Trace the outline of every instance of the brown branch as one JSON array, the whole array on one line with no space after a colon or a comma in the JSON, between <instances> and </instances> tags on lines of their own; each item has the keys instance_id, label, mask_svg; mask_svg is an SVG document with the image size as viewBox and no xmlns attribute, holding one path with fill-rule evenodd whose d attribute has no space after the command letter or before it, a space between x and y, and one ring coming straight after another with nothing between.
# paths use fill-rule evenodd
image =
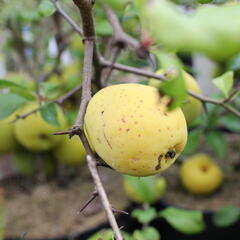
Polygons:
<instances>
[{"instance_id":1,"label":"brown branch","mask_svg":"<svg viewBox=\"0 0 240 240\"><path fill-rule=\"evenodd\" d=\"M115 218L105 191L97 170L96 161L93 153L90 147L87 139L83 130L83 123L87 105L91 97L91 86L92 64L94 61L94 51L97 50L95 41L96 39L93 17L92 12L92 8L95 1L85 0L72 0L79 9L82 21L84 37L84 53L83 70L83 74L82 97L79 112L74 126L72 129L72 133L70 133L70 137L75 134L79 135L80 138L86 150L87 154L86 158L87 160L88 167L92 176L95 186L104 208L110 224L117 240L124 240L121 234Z\"/></svg>"},{"instance_id":2,"label":"brown branch","mask_svg":"<svg viewBox=\"0 0 240 240\"><path fill-rule=\"evenodd\" d=\"M123 48L127 46L128 46L134 49L138 57L146 59L149 58L149 51L143 48L140 42L123 31L122 27L118 18L114 12L111 7L110 8L107 4L103 4L103 7L110 23L112 27L113 31L113 44Z\"/></svg>"}]
</instances>

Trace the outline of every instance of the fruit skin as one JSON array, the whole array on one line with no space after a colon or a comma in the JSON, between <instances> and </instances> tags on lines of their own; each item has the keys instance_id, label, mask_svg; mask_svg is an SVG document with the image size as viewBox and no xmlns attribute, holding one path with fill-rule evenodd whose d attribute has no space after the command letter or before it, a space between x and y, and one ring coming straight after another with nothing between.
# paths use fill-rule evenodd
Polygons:
<instances>
[{"instance_id":1,"label":"fruit skin","mask_svg":"<svg viewBox=\"0 0 240 240\"><path fill-rule=\"evenodd\" d=\"M54 132L60 131L64 129L66 125L66 121L64 116L60 108L58 108L58 120L60 124L59 126L55 126L51 125L43 120L39 112L30 115L24 119L20 119L15 123L14 128L14 132L16 137L20 144L29 150L34 151L47 151L54 147L62 139L58 136L53 135ZM35 102L27 105L19 114L21 115L29 112L39 107L39 105Z\"/></svg>"},{"instance_id":2,"label":"fruit skin","mask_svg":"<svg viewBox=\"0 0 240 240\"><path fill-rule=\"evenodd\" d=\"M182 184L186 190L187 190L191 193L201 195L205 195L213 193L221 184L223 179L223 173L219 166L217 165L211 157L205 154L201 153L200 153L188 158L182 165L180 171L180 177Z\"/></svg>"},{"instance_id":3,"label":"fruit skin","mask_svg":"<svg viewBox=\"0 0 240 240\"><path fill-rule=\"evenodd\" d=\"M187 130L185 118L180 108L168 112L166 105L169 101L169 97L161 97L157 89L149 86L131 83L125 84L114 85L104 88L95 94L89 102L84 120L85 125L84 128L90 141L98 155L109 165L114 169L124 174L135 176L150 176L162 171L169 167L176 159L182 151L186 143L187 137Z\"/></svg>"},{"instance_id":4,"label":"fruit skin","mask_svg":"<svg viewBox=\"0 0 240 240\"><path fill-rule=\"evenodd\" d=\"M84 147L78 136L73 136L70 140L68 136L65 135L60 138L63 138L60 144L56 146L56 147L53 152L54 155L57 160L67 165L74 166L76 166L82 164L85 160L86 156L86 152Z\"/></svg>"},{"instance_id":5,"label":"fruit skin","mask_svg":"<svg viewBox=\"0 0 240 240\"><path fill-rule=\"evenodd\" d=\"M165 178L161 177L162 178L155 178L151 176L142 178L129 176L125 176L124 179L124 189L126 193L128 198L132 201L138 203L153 203L163 196L166 190L166 186L167 184ZM144 191L142 191L143 189L144 187Z\"/></svg>"},{"instance_id":6,"label":"fruit skin","mask_svg":"<svg viewBox=\"0 0 240 240\"><path fill-rule=\"evenodd\" d=\"M202 110L202 103L197 99L189 95L188 96L185 103L184 102L181 108L183 112L186 119L188 125L192 125L190 124L201 114ZM186 89L198 95L202 94L201 93L201 90L198 84L194 78L191 75L184 71L182 71ZM149 85L155 87L159 88L161 84L162 83L158 80L154 79L150 79L149 81ZM159 74L163 74L167 71L161 69L155 73ZM174 72L169 76L167 75L168 78L171 79L171 77L174 77Z\"/></svg>"},{"instance_id":7,"label":"fruit skin","mask_svg":"<svg viewBox=\"0 0 240 240\"><path fill-rule=\"evenodd\" d=\"M18 145L14 135L14 124L9 122L11 122L15 117L15 114L13 114L8 117L2 120L0 120L0 154L3 153L8 153L13 151L16 150Z\"/></svg>"}]
</instances>

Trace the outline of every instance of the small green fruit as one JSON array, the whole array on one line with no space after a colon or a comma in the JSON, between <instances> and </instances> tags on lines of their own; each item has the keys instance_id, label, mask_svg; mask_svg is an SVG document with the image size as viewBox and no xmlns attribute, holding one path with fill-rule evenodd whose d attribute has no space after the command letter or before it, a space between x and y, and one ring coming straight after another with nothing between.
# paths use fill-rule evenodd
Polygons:
<instances>
[{"instance_id":1,"label":"small green fruit","mask_svg":"<svg viewBox=\"0 0 240 240\"><path fill-rule=\"evenodd\" d=\"M68 136L62 136L63 139L62 140L60 144L55 148L53 153L57 160L67 165L74 166L82 164L85 160L86 156L86 152L84 147L81 141L78 136L73 136L70 140Z\"/></svg>"},{"instance_id":2,"label":"small green fruit","mask_svg":"<svg viewBox=\"0 0 240 240\"><path fill-rule=\"evenodd\" d=\"M34 113L30 115L25 119L20 119L15 123L14 128L14 132L17 139L21 144L29 150L34 151L48 151L60 142L61 138L58 136L53 135L53 133L63 130L65 128L66 124L65 116L64 115L60 108L58 108L58 116L59 126L55 126L51 125L43 120L39 112ZM28 113L40 106L36 103L30 103L19 113L20 115Z\"/></svg>"}]
</instances>

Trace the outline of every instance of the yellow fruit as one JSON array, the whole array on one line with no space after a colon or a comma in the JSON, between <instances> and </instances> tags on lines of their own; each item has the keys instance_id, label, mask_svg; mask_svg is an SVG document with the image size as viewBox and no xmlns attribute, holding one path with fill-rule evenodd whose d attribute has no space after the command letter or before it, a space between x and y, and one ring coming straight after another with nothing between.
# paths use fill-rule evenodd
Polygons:
<instances>
[{"instance_id":1,"label":"yellow fruit","mask_svg":"<svg viewBox=\"0 0 240 240\"><path fill-rule=\"evenodd\" d=\"M156 178L151 176L142 178L129 176L125 176L124 179L124 189L126 193L128 198L132 201L138 203L153 203L157 201L158 199L162 197L166 190L166 181L163 177L159 178Z\"/></svg>"},{"instance_id":2,"label":"yellow fruit","mask_svg":"<svg viewBox=\"0 0 240 240\"><path fill-rule=\"evenodd\" d=\"M222 182L223 178L223 174L221 169L220 168L214 161L211 157L205 154L201 153L199 153L187 159L186 160L181 167L180 172L180 178L182 183L185 188L185 189L194 194L198 194L202 195L209 194L213 192L219 187Z\"/></svg>"},{"instance_id":3,"label":"yellow fruit","mask_svg":"<svg viewBox=\"0 0 240 240\"><path fill-rule=\"evenodd\" d=\"M70 140L69 137L65 135L61 137L63 138L60 144L55 148L53 153L57 160L67 165L71 165L73 166L82 164L85 160L86 156L86 152L84 147L81 141L78 136L73 136Z\"/></svg>"},{"instance_id":4,"label":"yellow fruit","mask_svg":"<svg viewBox=\"0 0 240 240\"><path fill-rule=\"evenodd\" d=\"M0 120L0 153L6 153L14 151L17 147L17 142L15 138L13 128L14 130L14 124L9 122L11 122L15 117L15 114L12 114L12 115L2 120Z\"/></svg>"},{"instance_id":5,"label":"yellow fruit","mask_svg":"<svg viewBox=\"0 0 240 240\"><path fill-rule=\"evenodd\" d=\"M198 117L202 110L202 105L200 101L193 97L189 96L188 96L185 103L183 103L182 107L181 107L186 119L188 125L191 123ZM201 93L200 87L196 81L191 75L184 71L182 71L183 76L185 83L186 89L198 95L202 94ZM149 81L149 85L154 87L159 88L161 84L161 81L154 79L150 79ZM174 77L175 73L174 72L170 72L168 76L167 74L167 78L169 78ZM156 72L158 73L156 74L162 74L166 71L162 70L160 70Z\"/></svg>"},{"instance_id":6,"label":"yellow fruit","mask_svg":"<svg viewBox=\"0 0 240 240\"><path fill-rule=\"evenodd\" d=\"M66 121L64 116L60 108L58 108L58 120L60 124L59 126L50 125L50 124L43 120L39 112L30 115L25 119L20 119L15 123L14 130L15 135L17 139L23 146L32 151L45 151L49 150L55 146L62 139L58 136L53 135L54 132L60 131L64 129L66 125ZM19 114L21 115L30 112L40 106L36 103L29 103Z\"/></svg>"},{"instance_id":7,"label":"yellow fruit","mask_svg":"<svg viewBox=\"0 0 240 240\"><path fill-rule=\"evenodd\" d=\"M188 96L186 101L187 102L183 104L182 109L183 112L185 116L186 120L188 124L192 123L200 114L202 110L202 104L200 101L193 97L192 96ZM202 94L199 86L193 77L189 74L185 72L183 72L184 79L185 81L186 89L198 95Z\"/></svg>"},{"instance_id":8,"label":"yellow fruit","mask_svg":"<svg viewBox=\"0 0 240 240\"><path fill-rule=\"evenodd\" d=\"M161 97L156 89L149 86L138 84L120 84L110 86L103 89L96 93L90 101L88 105L85 117L85 129L90 141L98 155L108 164L114 169L122 173L135 176L146 176L153 175L168 168L176 159L182 151L186 143L187 137L187 129L185 119L180 107L168 113L167 106L169 101L169 97Z\"/></svg>"}]
</instances>

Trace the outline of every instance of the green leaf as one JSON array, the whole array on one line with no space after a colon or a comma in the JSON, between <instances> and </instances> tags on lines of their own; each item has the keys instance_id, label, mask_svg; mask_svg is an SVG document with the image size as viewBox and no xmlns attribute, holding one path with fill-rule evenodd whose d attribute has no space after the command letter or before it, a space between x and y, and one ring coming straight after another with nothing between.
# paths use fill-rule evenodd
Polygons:
<instances>
[{"instance_id":1,"label":"green leaf","mask_svg":"<svg viewBox=\"0 0 240 240\"><path fill-rule=\"evenodd\" d=\"M212 147L216 154L217 154L218 158L223 158L225 156L227 149L227 142L223 133L215 131L211 131L207 133L206 138L208 144Z\"/></svg>"},{"instance_id":2,"label":"green leaf","mask_svg":"<svg viewBox=\"0 0 240 240\"><path fill-rule=\"evenodd\" d=\"M212 220L214 224L215 225L219 227L227 227L233 224L239 219L240 215L240 208L238 208L230 205L220 209L213 215Z\"/></svg>"},{"instance_id":3,"label":"green leaf","mask_svg":"<svg viewBox=\"0 0 240 240\"><path fill-rule=\"evenodd\" d=\"M129 176L125 175L124 177L128 183L129 184L133 187L136 192L140 195L144 202L149 203L150 203L153 201L154 201L156 194L156 190L154 182L154 177L150 176L148 177L144 177L138 178L140 177Z\"/></svg>"},{"instance_id":4,"label":"green leaf","mask_svg":"<svg viewBox=\"0 0 240 240\"><path fill-rule=\"evenodd\" d=\"M202 133L202 129L198 129L190 131L189 135L188 136L187 144L183 152L183 154L184 154L188 155L193 153L196 149L198 146L199 145Z\"/></svg>"},{"instance_id":5,"label":"green leaf","mask_svg":"<svg viewBox=\"0 0 240 240\"><path fill-rule=\"evenodd\" d=\"M233 86L233 71L229 71L220 76L212 80L215 86L221 90L224 94L227 97Z\"/></svg>"},{"instance_id":6,"label":"green leaf","mask_svg":"<svg viewBox=\"0 0 240 240\"><path fill-rule=\"evenodd\" d=\"M240 53L239 53L233 57L227 62L226 66L226 70L229 70L236 71L240 69Z\"/></svg>"},{"instance_id":7,"label":"green leaf","mask_svg":"<svg viewBox=\"0 0 240 240\"><path fill-rule=\"evenodd\" d=\"M10 93L8 94L4 94L0 95L0 119L3 119L8 116L14 112L23 105L29 101L27 99L15 94Z\"/></svg>"},{"instance_id":8,"label":"green leaf","mask_svg":"<svg viewBox=\"0 0 240 240\"><path fill-rule=\"evenodd\" d=\"M133 234L133 239L136 240L160 240L161 238L160 234L159 233L155 228L151 227L146 227L145 229L141 231L139 230L135 230Z\"/></svg>"},{"instance_id":9,"label":"green leaf","mask_svg":"<svg viewBox=\"0 0 240 240\"><path fill-rule=\"evenodd\" d=\"M147 209L137 209L133 210L133 213L132 211L131 216L137 219L140 223L145 224L149 223L154 219L157 217L157 213L155 209L156 208L149 208Z\"/></svg>"},{"instance_id":10,"label":"green leaf","mask_svg":"<svg viewBox=\"0 0 240 240\"><path fill-rule=\"evenodd\" d=\"M171 226L177 230L186 234L193 234L200 233L205 229L205 225L202 212L201 211L189 210L180 209L173 207L169 207L165 209L161 211L160 211L159 215L164 218L166 219Z\"/></svg>"},{"instance_id":11,"label":"green leaf","mask_svg":"<svg viewBox=\"0 0 240 240\"><path fill-rule=\"evenodd\" d=\"M56 105L53 103L48 103L41 106L40 111L41 117L48 123L52 125L59 126L57 110Z\"/></svg>"},{"instance_id":12,"label":"green leaf","mask_svg":"<svg viewBox=\"0 0 240 240\"><path fill-rule=\"evenodd\" d=\"M55 11L56 10L53 4L50 0L42 0L37 9L38 12L40 16L44 17L48 17L52 15Z\"/></svg>"},{"instance_id":13,"label":"green leaf","mask_svg":"<svg viewBox=\"0 0 240 240\"><path fill-rule=\"evenodd\" d=\"M170 96L173 101L172 102L169 107L169 110L172 110L179 106L181 106L186 99L187 97L187 92L185 88L184 79L181 72L180 70L178 75L172 79L171 80L165 81L161 84L159 90L161 94L164 94Z\"/></svg>"},{"instance_id":14,"label":"green leaf","mask_svg":"<svg viewBox=\"0 0 240 240\"><path fill-rule=\"evenodd\" d=\"M226 115L222 117L221 116L220 122L227 128L232 131L239 132L240 132L240 118L232 114L227 114L229 115Z\"/></svg>"},{"instance_id":15,"label":"green leaf","mask_svg":"<svg viewBox=\"0 0 240 240\"><path fill-rule=\"evenodd\" d=\"M23 89L27 89L23 86L18 84L11 81L0 79L0 89L10 87L18 88Z\"/></svg>"}]
</instances>

